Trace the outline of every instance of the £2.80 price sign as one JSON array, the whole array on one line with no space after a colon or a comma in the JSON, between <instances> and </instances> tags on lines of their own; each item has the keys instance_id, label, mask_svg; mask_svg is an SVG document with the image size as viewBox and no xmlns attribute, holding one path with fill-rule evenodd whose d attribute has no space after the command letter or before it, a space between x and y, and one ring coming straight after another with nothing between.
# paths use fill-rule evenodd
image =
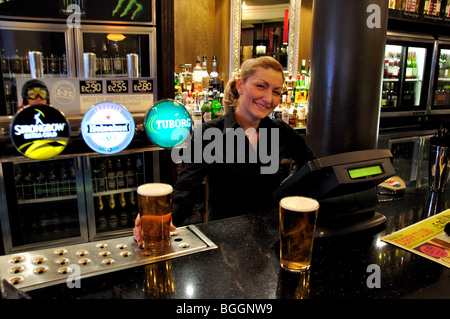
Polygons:
<instances>
[{"instance_id":1,"label":"\u00a32.80 price sign","mask_svg":"<svg viewBox=\"0 0 450 319\"><path fill-rule=\"evenodd\" d=\"M149 93L153 92L153 81L151 80L144 79L140 79L138 80L132 80L132 89L133 93Z\"/></svg>"}]
</instances>

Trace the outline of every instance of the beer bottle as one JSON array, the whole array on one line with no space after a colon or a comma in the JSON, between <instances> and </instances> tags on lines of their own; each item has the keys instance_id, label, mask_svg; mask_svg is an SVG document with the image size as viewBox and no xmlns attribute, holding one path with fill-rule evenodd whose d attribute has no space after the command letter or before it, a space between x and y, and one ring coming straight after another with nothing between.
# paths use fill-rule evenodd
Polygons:
<instances>
[{"instance_id":1,"label":"beer bottle","mask_svg":"<svg viewBox=\"0 0 450 319\"><path fill-rule=\"evenodd\" d=\"M127 227L129 223L129 213L127 210L127 203L125 197L125 193L121 193L119 196L119 212L119 222L120 226L125 227Z\"/></svg>"},{"instance_id":2,"label":"beer bottle","mask_svg":"<svg viewBox=\"0 0 450 319\"><path fill-rule=\"evenodd\" d=\"M127 168L126 172L127 182L127 187L130 188L135 186L136 184L136 180L135 171L130 157L127 157L127 162L126 164Z\"/></svg>"},{"instance_id":3,"label":"beer bottle","mask_svg":"<svg viewBox=\"0 0 450 319\"><path fill-rule=\"evenodd\" d=\"M138 214L138 210L136 202L135 192L133 191L129 193L129 210L128 208L130 218L129 219L130 226L133 227L135 222L135 220Z\"/></svg>"},{"instance_id":4,"label":"beer bottle","mask_svg":"<svg viewBox=\"0 0 450 319\"><path fill-rule=\"evenodd\" d=\"M46 179L43 169L39 170L38 176L36 178L36 198L42 198L47 197L47 192L46 188L47 186Z\"/></svg>"},{"instance_id":5,"label":"beer bottle","mask_svg":"<svg viewBox=\"0 0 450 319\"><path fill-rule=\"evenodd\" d=\"M16 189L17 199L20 200L24 199L23 184L23 179L22 170L19 164L14 167L15 173L15 185Z\"/></svg>"},{"instance_id":6,"label":"beer bottle","mask_svg":"<svg viewBox=\"0 0 450 319\"><path fill-rule=\"evenodd\" d=\"M107 42L103 42L102 47L102 54L100 62L101 66L101 71L103 76L108 75L110 75L112 72L111 59L108 53L108 49L106 43Z\"/></svg>"},{"instance_id":7,"label":"beer bottle","mask_svg":"<svg viewBox=\"0 0 450 319\"><path fill-rule=\"evenodd\" d=\"M125 187L125 177L124 170L122 166L122 163L120 158L118 158L116 164L116 172L117 184L117 188L119 188L120 189Z\"/></svg>"},{"instance_id":8,"label":"beer bottle","mask_svg":"<svg viewBox=\"0 0 450 319\"><path fill-rule=\"evenodd\" d=\"M23 182L24 188L24 199L34 199L36 198L34 188L34 184L35 180L33 171L30 165L28 165L28 169L27 174L24 179L24 184Z\"/></svg>"},{"instance_id":9,"label":"beer bottle","mask_svg":"<svg viewBox=\"0 0 450 319\"><path fill-rule=\"evenodd\" d=\"M49 171L47 179L47 185L48 197L54 197L58 196L58 187L55 173L53 168L52 167Z\"/></svg>"},{"instance_id":10,"label":"beer bottle","mask_svg":"<svg viewBox=\"0 0 450 319\"><path fill-rule=\"evenodd\" d=\"M109 196L108 207L109 209L108 224L111 229L114 229L118 227L118 220L119 222L118 215L118 211L117 213L118 208L116 205L114 194L110 194Z\"/></svg>"},{"instance_id":11,"label":"beer bottle","mask_svg":"<svg viewBox=\"0 0 450 319\"><path fill-rule=\"evenodd\" d=\"M108 159L107 166L107 173L106 171L107 178L108 190L115 190L117 185L116 182L116 176L112 162L112 160L110 159Z\"/></svg>"},{"instance_id":12,"label":"beer bottle","mask_svg":"<svg viewBox=\"0 0 450 319\"><path fill-rule=\"evenodd\" d=\"M99 192L105 192L107 189L107 185L106 166L104 160L103 160L98 163L98 169L95 173L96 185L96 191Z\"/></svg>"},{"instance_id":13,"label":"beer bottle","mask_svg":"<svg viewBox=\"0 0 450 319\"><path fill-rule=\"evenodd\" d=\"M97 199L97 203L95 208L96 226L98 232L103 231L105 231L107 227L107 220L103 203L102 196L98 196Z\"/></svg>"},{"instance_id":14,"label":"beer bottle","mask_svg":"<svg viewBox=\"0 0 450 319\"><path fill-rule=\"evenodd\" d=\"M140 153L137 157L136 164L136 174L137 184L138 186L144 183L144 177L143 164Z\"/></svg>"},{"instance_id":15,"label":"beer bottle","mask_svg":"<svg viewBox=\"0 0 450 319\"><path fill-rule=\"evenodd\" d=\"M73 195L77 193L76 186L76 172L73 164L70 164L69 167L68 172L69 172L68 176L69 180L69 192L72 196Z\"/></svg>"}]
</instances>

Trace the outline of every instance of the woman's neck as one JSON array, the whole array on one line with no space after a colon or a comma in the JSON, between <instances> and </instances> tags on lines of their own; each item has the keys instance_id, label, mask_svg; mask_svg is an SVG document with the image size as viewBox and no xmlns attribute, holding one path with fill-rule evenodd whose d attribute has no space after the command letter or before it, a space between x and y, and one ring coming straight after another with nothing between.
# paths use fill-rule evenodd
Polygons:
<instances>
[{"instance_id":1,"label":"woman's neck","mask_svg":"<svg viewBox=\"0 0 450 319\"><path fill-rule=\"evenodd\" d=\"M244 131L248 129L249 128L254 128L256 131L258 128L260 123L260 119L254 119L252 118L238 107L237 107L235 111L235 117L237 122L244 130Z\"/></svg>"}]
</instances>

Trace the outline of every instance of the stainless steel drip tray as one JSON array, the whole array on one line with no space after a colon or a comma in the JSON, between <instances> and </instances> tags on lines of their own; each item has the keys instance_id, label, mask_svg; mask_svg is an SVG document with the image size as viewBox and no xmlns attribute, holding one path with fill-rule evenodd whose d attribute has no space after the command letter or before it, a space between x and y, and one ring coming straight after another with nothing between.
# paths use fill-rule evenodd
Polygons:
<instances>
[{"instance_id":1,"label":"stainless steel drip tray","mask_svg":"<svg viewBox=\"0 0 450 319\"><path fill-rule=\"evenodd\" d=\"M144 254L144 250L139 248L132 236L66 246L0 256L0 278L5 279L17 288L23 291L28 291L65 282L73 287L79 279L142 265L149 264L216 248L218 247L211 241L195 226L190 225L178 228L171 235L171 247L165 252L149 256Z\"/></svg>"}]
</instances>

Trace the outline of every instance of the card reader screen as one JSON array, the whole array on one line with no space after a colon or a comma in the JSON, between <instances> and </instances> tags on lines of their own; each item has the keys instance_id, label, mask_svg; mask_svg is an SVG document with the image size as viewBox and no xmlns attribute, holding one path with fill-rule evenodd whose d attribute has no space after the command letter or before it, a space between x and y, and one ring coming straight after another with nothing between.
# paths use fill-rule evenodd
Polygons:
<instances>
[{"instance_id":1,"label":"card reader screen","mask_svg":"<svg viewBox=\"0 0 450 319\"><path fill-rule=\"evenodd\" d=\"M348 171L351 179L355 179L370 176L378 175L383 173L383 171L380 165L373 165L375 166L361 167L362 168L349 169Z\"/></svg>"}]
</instances>

